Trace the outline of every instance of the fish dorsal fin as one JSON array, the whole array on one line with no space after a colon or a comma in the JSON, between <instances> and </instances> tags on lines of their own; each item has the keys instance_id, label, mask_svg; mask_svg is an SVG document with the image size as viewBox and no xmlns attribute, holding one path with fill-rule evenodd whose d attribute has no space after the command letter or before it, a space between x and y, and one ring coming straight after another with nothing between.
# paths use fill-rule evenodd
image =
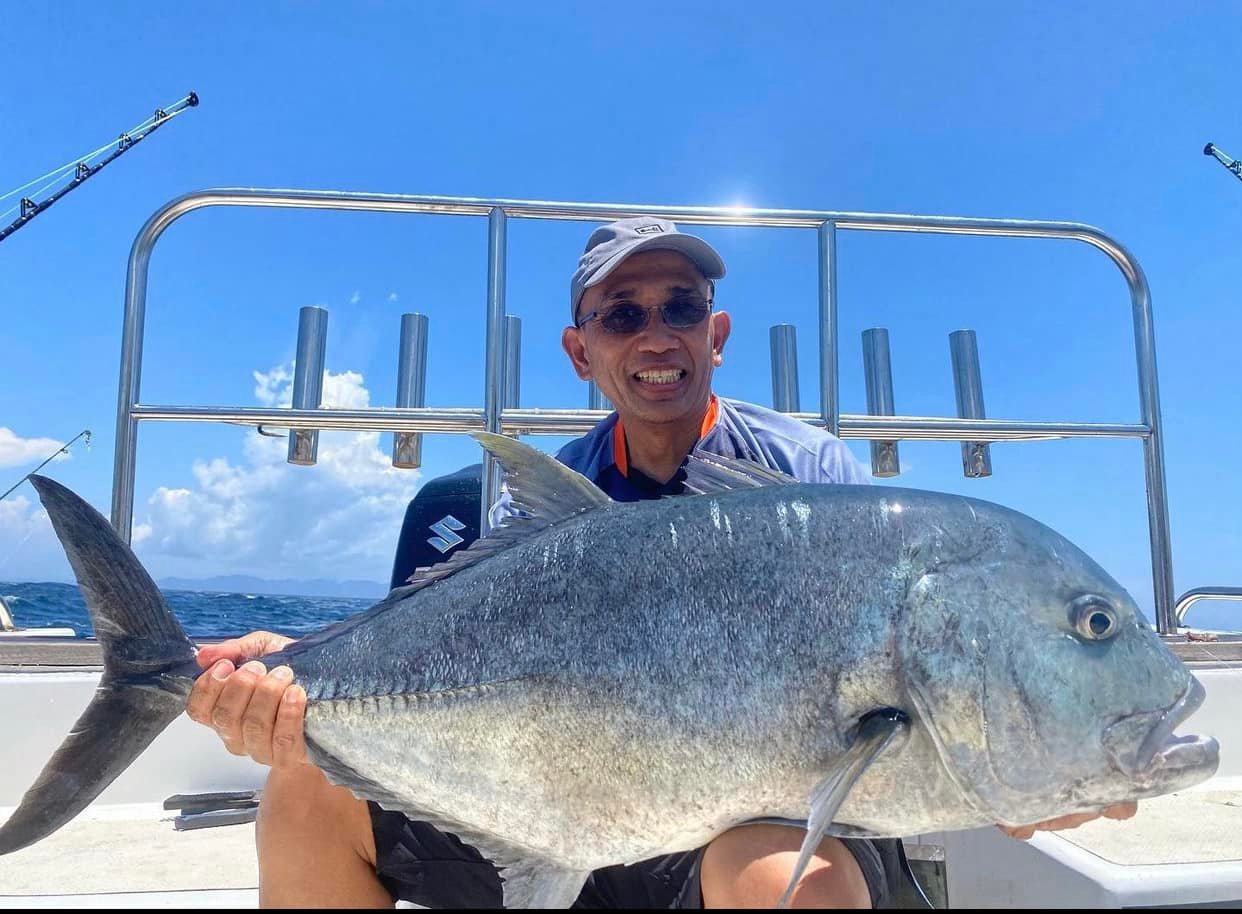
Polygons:
<instances>
[{"instance_id":1,"label":"fish dorsal fin","mask_svg":"<svg viewBox=\"0 0 1242 914\"><path fill-rule=\"evenodd\" d=\"M610 504L612 500L588 479L547 454L516 439L485 432L477 432L472 435L501 465L513 506L530 517L541 520L540 529L550 526L594 508Z\"/></svg>"},{"instance_id":2,"label":"fish dorsal fin","mask_svg":"<svg viewBox=\"0 0 1242 914\"><path fill-rule=\"evenodd\" d=\"M753 461L726 457L714 454L690 454L686 464L686 479L683 485L689 494L709 494L738 489L756 488L774 485L784 485L798 483L797 479L782 472L765 467Z\"/></svg>"},{"instance_id":3,"label":"fish dorsal fin","mask_svg":"<svg viewBox=\"0 0 1242 914\"><path fill-rule=\"evenodd\" d=\"M304 647L330 640L391 609L404 598L500 552L547 528L586 512L613 503L610 498L586 478L549 455L515 439L479 431L472 436L501 463L512 506L524 513L506 517L490 534L455 552L444 562L417 568L404 585L393 589L374 607L303 638L298 643Z\"/></svg>"},{"instance_id":4,"label":"fish dorsal fin","mask_svg":"<svg viewBox=\"0 0 1242 914\"><path fill-rule=\"evenodd\" d=\"M534 534L585 512L610 504L612 500L588 479L542 451L509 437L483 432L472 434L485 449L495 457L503 469L511 506L522 513L507 516L488 536L455 553L445 562L417 569L405 585L392 591L388 598L401 598L508 548Z\"/></svg>"}]
</instances>

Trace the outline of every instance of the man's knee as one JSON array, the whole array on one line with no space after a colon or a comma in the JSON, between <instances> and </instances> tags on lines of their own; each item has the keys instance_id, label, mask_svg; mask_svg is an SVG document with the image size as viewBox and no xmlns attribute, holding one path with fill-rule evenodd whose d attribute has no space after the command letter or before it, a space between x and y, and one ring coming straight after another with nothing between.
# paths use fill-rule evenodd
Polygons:
<instances>
[{"instance_id":1,"label":"man's knee","mask_svg":"<svg viewBox=\"0 0 1242 914\"><path fill-rule=\"evenodd\" d=\"M756 824L737 827L719 837L708 846L701 865L702 903L708 908L747 907L773 907L783 893L793 872L806 831L800 828L774 824ZM862 871L850 850L837 838L825 838L810 861L791 900L791 907L867 908L871 906L871 895Z\"/></svg>"}]
</instances>

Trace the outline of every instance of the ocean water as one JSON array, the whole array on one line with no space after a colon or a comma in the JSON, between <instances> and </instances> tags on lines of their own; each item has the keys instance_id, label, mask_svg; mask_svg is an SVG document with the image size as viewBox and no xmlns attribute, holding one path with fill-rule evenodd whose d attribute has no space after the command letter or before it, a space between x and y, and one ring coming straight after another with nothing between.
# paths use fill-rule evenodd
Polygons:
<instances>
[{"instance_id":1,"label":"ocean water","mask_svg":"<svg viewBox=\"0 0 1242 914\"><path fill-rule=\"evenodd\" d=\"M300 636L352 615L374 604L374 600L348 598L163 590L166 600L190 638L213 639L236 636L255 630L268 630L292 636ZM76 585L57 583L12 583L0 581L0 594L8 605L18 628L71 627L79 638L93 637L94 633L81 593Z\"/></svg>"}]
</instances>

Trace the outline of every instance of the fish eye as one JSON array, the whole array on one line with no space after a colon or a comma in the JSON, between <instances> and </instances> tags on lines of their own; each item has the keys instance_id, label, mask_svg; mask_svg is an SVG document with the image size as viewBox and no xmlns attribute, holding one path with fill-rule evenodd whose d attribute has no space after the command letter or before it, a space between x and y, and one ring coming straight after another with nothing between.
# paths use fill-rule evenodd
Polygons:
<instances>
[{"instance_id":1,"label":"fish eye","mask_svg":"<svg viewBox=\"0 0 1242 914\"><path fill-rule=\"evenodd\" d=\"M1070 618L1077 632L1085 639L1096 641L1106 640L1114 636L1120 629L1120 622L1118 614L1114 607L1102 597L1089 594L1075 599L1070 605Z\"/></svg>"}]
</instances>

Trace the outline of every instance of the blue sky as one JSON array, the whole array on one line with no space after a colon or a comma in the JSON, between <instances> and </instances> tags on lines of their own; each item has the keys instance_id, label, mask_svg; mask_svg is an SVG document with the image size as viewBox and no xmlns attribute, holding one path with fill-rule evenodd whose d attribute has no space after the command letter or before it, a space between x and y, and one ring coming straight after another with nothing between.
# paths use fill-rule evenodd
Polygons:
<instances>
[{"instance_id":1,"label":"blue sky","mask_svg":"<svg viewBox=\"0 0 1242 914\"><path fill-rule=\"evenodd\" d=\"M55 465L54 474L106 511L109 502L122 299L129 246L147 216L175 195L212 186L266 186L593 201L784 207L1072 220L1096 224L1129 246L1153 288L1177 587L1242 583L1237 360L1242 185L1200 152L1208 140L1242 157L1236 62L1242 58L1242 9L1234 4L876 4L629 3L624 10L572 3L204 4L192 10L138 3L6 6L0 51L19 91L0 92L0 193L98 145L194 88L203 101L0 245L0 425L16 437L0 448L2 489L39 461L39 439L65 440L89 426L95 446ZM480 404L486 225L481 219L267 211L200 211L168 230L152 261L143 400L182 404L279 402L301 305L329 307L329 386L340 402L390 404L395 392L396 330L403 310L431 317L430 405ZM1075 243L847 234L840 240L843 408L865 412L859 334L872 325L890 330L898 411L909 414L953 414L947 334L964 326L978 330L987 409L992 417L1134 421L1138 411L1128 300L1120 274L1098 253ZM135 514L139 554L156 574L385 579L403 505L420 477L383 468L389 440L324 435L325 459L312 471L283 466L275 445L238 428L148 424L141 429ZM902 444L903 485L964 492L1011 505L1048 522L1085 548L1151 606L1141 449L1136 442L1051 442L994 446L992 480L963 480L956 444ZM816 409L814 233L723 229L704 232L730 265L717 300L736 320L717 391L768 403L767 326L782 320L799 325L803 408ZM584 405L586 393L558 349L568 277L589 227L584 224L519 222L510 227L509 311L524 318L523 406ZM65 579L69 573L27 487L0 503L0 579ZM427 441L425 476L449 472L477 458L467 438ZM1238 620L1228 605L1194 611L1200 625Z\"/></svg>"}]
</instances>

